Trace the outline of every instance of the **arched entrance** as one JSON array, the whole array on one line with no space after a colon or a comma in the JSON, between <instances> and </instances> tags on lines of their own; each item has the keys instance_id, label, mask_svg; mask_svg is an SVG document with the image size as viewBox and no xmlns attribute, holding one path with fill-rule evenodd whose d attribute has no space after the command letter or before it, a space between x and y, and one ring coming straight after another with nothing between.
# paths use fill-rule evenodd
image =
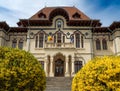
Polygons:
<instances>
[{"instance_id":1,"label":"arched entrance","mask_svg":"<svg viewBox=\"0 0 120 91\"><path fill-rule=\"evenodd\" d=\"M61 77L65 76L65 56L61 53L57 53L54 57L54 76L57 77Z\"/></svg>"},{"instance_id":2,"label":"arched entrance","mask_svg":"<svg viewBox=\"0 0 120 91\"><path fill-rule=\"evenodd\" d=\"M55 76L61 77L59 76L64 76L64 61L60 59L57 59L55 62Z\"/></svg>"}]
</instances>

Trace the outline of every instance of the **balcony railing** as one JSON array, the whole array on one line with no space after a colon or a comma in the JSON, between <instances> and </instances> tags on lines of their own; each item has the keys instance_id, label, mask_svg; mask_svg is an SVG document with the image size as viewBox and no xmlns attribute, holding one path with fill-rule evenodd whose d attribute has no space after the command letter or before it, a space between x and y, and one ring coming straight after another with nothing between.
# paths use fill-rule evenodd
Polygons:
<instances>
[{"instance_id":1,"label":"balcony railing","mask_svg":"<svg viewBox=\"0 0 120 91\"><path fill-rule=\"evenodd\" d=\"M45 43L45 47L43 48L74 48L74 43Z\"/></svg>"}]
</instances>

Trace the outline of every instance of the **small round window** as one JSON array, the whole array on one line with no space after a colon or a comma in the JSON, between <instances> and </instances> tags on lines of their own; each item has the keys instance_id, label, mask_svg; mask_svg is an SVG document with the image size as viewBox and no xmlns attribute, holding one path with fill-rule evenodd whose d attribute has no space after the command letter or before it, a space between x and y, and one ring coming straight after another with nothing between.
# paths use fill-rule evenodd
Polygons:
<instances>
[{"instance_id":1,"label":"small round window","mask_svg":"<svg viewBox=\"0 0 120 91\"><path fill-rule=\"evenodd\" d=\"M56 22L56 27L58 28L62 28L63 26L63 21L60 19L59 18Z\"/></svg>"},{"instance_id":2,"label":"small round window","mask_svg":"<svg viewBox=\"0 0 120 91\"><path fill-rule=\"evenodd\" d=\"M58 21L57 23L57 27L60 28L61 28L62 23L60 22L62 21Z\"/></svg>"}]
</instances>

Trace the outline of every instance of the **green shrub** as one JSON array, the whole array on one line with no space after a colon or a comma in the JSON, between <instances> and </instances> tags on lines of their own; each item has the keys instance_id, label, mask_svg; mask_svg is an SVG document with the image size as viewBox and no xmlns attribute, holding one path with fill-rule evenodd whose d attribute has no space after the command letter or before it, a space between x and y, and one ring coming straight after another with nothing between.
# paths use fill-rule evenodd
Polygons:
<instances>
[{"instance_id":1,"label":"green shrub","mask_svg":"<svg viewBox=\"0 0 120 91\"><path fill-rule=\"evenodd\" d=\"M120 91L120 56L106 56L102 57L97 57L87 63L75 76L72 83L72 91Z\"/></svg>"},{"instance_id":2,"label":"green shrub","mask_svg":"<svg viewBox=\"0 0 120 91\"><path fill-rule=\"evenodd\" d=\"M45 88L46 80L45 74L40 64L35 57L31 54L25 51L17 49L10 48L4 47L0 47L0 91L44 91Z\"/></svg>"}]
</instances>

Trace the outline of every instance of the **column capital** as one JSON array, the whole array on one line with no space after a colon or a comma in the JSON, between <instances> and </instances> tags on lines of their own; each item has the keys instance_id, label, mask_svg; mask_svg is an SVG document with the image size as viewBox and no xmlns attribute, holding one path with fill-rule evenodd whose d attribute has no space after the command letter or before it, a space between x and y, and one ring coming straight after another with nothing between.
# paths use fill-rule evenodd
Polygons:
<instances>
[{"instance_id":1,"label":"column capital","mask_svg":"<svg viewBox=\"0 0 120 91\"><path fill-rule=\"evenodd\" d=\"M71 60L73 63L75 61L75 57L72 57Z\"/></svg>"}]
</instances>

